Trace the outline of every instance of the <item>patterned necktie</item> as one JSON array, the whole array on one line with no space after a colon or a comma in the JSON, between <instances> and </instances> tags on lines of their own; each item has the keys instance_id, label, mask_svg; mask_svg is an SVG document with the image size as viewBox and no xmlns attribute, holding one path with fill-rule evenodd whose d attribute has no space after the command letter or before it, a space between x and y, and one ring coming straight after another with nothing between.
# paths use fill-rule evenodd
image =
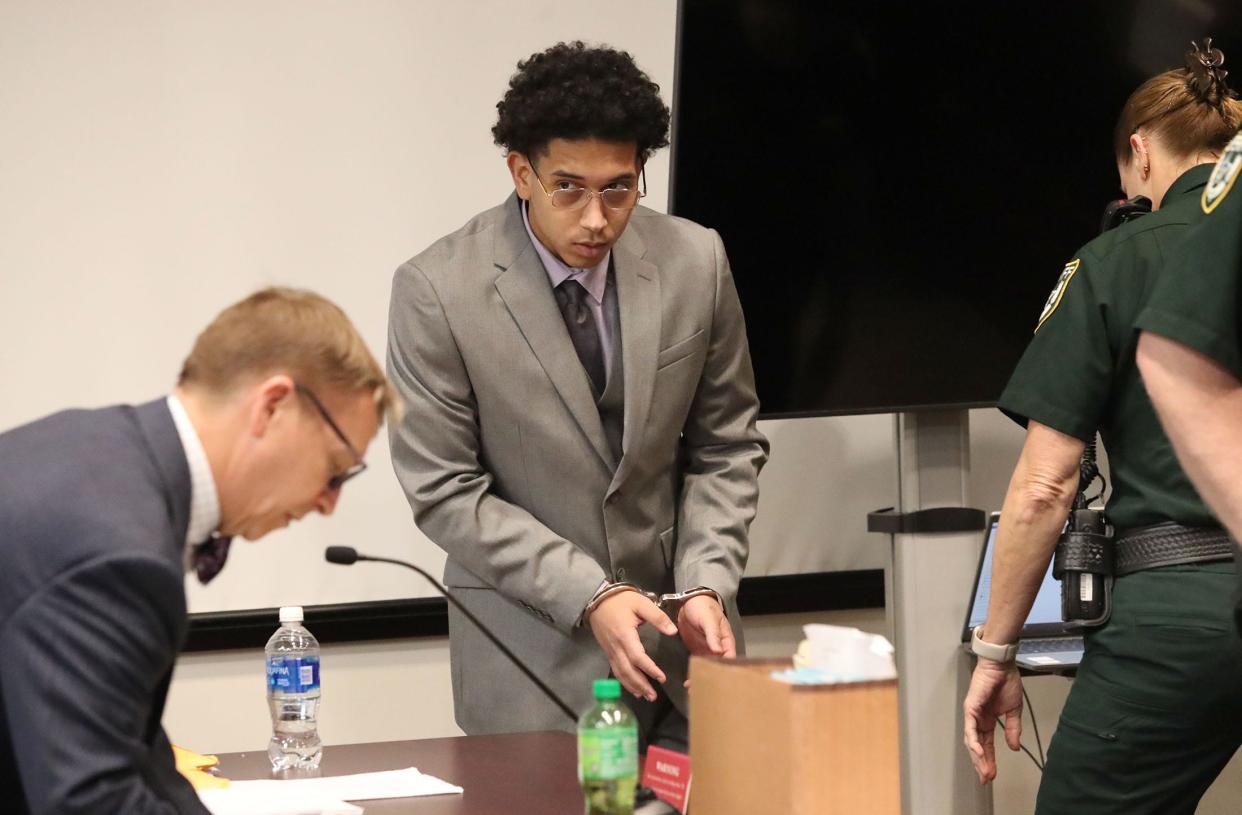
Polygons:
<instances>
[{"instance_id":1,"label":"patterned necktie","mask_svg":"<svg viewBox=\"0 0 1242 815\"><path fill-rule=\"evenodd\" d=\"M603 393L606 385L606 373L601 339L593 313L586 301L587 291L576 279L566 279L555 288L555 295L570 337L578 357L596 389L596 393Z\"/></svg>"},{"instance_id":2,"label":"patterned necktie","mask_svg":"<svg viewBox=\"0 0 1242 815\"><path fill-rule=\"evenodd\" d=\"M204 542L195 546L193 550L192 559L193 566L200 583L206 584L220 572L226 560L232 537L218 537L213 535Z\"/></svg>"}]
</instances>

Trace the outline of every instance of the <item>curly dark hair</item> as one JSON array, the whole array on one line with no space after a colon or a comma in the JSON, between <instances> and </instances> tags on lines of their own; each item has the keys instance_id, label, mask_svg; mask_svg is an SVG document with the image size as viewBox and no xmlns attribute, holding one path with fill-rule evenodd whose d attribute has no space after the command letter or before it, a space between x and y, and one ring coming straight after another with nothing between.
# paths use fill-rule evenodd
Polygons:
<instances>
[{"instance_id":1,"label":"curly dark hair","mask_svg":"<svg viewBox=\"0 0 1242 815\"><path fill-rule=\"evenodd\" d=\"M638 68L630 54L607 47L587 47L582 41L557 44L518 63L518 70L510 79L509 88L497 106L499 117L492 131L495 143L508 151L530 156L543 151L552 139L595 139L636 144L639 161L645 162L656 150L668 145L669 110L659 96L659 86Z\"/></svg>"}]
</instances>

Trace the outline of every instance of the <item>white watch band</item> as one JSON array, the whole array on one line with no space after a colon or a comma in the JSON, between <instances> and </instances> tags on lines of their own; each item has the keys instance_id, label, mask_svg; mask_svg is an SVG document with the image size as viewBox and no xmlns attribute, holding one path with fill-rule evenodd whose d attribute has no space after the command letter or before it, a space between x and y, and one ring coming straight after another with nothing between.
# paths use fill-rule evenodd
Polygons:
<instances>
[{"instance_id":1,"label":"white watch band","mask_svg":"<svg viewBox=\"0 0 1242 815\"><path fill-rule=\"evenodd\" d=\"M1002 645L986 642L980 638L981 624L972 630L971 645L971 650L976 656L981 657L1001 663L1009 663L1015 660L1018 649L1018 642Z\"/></svg>"}]
</instances>

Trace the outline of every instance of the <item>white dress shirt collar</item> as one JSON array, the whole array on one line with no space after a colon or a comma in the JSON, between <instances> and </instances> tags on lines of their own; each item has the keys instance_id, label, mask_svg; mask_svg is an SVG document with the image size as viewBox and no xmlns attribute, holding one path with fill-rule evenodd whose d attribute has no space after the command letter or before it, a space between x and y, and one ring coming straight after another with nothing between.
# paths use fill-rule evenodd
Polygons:
<instances>
[{"instance_id":1,"label":"white dress shirt collar","mask_svg":"<svg viewBox=\"0 0 1242 815\"><path fill-rule=\"evenodd\" d=\"M205 450L185 408L175 395L168 395L167 402L185 454L190 475L191 495L189 521L186 538L186 564L189 569L192 547L203 542L217 529L220 519L220 509L217 490Z\"/></svg>"}]
</instances>

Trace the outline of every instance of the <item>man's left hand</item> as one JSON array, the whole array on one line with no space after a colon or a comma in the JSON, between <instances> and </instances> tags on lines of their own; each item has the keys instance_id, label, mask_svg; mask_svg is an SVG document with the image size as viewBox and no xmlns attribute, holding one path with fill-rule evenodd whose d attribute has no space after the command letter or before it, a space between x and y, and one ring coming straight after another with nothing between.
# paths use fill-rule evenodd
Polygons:
<instances>
[{"instance_id":1,"label":"man's left hand","mask_svg":"<svg viewBox=\"0 0 1242 815\"><path fill-rule=\"evenodd\" d=\"M997 769L995 753L995 726L1003 716L1005 741L1009 749L1016 752L1020 749L1021 721L1023 702L1021 678L1015 663L1000 663L981 657L977 662L963 705L964 713L964 740L980 783L989 784L996 776Z\"/></svg>"},{"instance_id":2,"label":"man's left hand","mask_svg":"<svg viewBox=\"0 0 1242 815\"><path fill-rule=\"evenodd\" d=\"M736 657L736 644L730 625L720 604L715 598L709 595L698 595L687 600L678 613L677 626L681 636L691 655L732 657Z\"/></svg>"}]
</instances>

